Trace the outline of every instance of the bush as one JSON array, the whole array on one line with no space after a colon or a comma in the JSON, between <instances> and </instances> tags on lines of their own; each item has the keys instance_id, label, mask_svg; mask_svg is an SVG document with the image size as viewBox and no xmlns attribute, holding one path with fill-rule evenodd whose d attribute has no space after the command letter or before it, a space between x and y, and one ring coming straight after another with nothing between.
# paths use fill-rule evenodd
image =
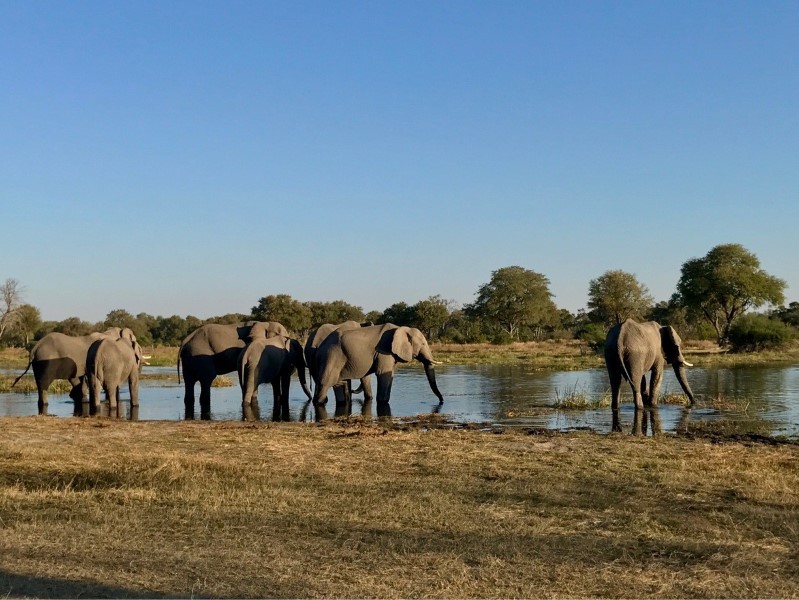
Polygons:
<instances>
[{"instance_id":1,"label":"bush","mask_svg":"<svg viewBox=\"0 0 799 600\"><path fill-rule=\"evenodd\" d=\"M770 349L778 349L789 343L794 338L794 333L791 328L781 321L776 319L772 319L764 315L755 314L741 316L730 328L729 338L732 351L737 352L751 352Z\"/></svg>"},{"instance_id":2,"label":"bush","mask_svg":"<svg viewBox=\"0 0 799 600\"><path fill-rule=\"evenodd\" d=\"M604 349L604 345L607 333L602 324L596 323L587 323L578 331L577 336L578 339L584 342L596 353L602 353Z\"/></svg>"}]
</instances>

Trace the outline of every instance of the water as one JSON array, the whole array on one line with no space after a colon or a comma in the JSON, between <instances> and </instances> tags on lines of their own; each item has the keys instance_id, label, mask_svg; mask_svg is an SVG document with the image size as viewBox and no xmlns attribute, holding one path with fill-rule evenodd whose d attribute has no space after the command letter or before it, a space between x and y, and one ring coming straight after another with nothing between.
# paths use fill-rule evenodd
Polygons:
<instances>
[{"instance_id":1,"label":"water","mask_svg":"<svg viewBox=\"0 0 799 600\"><path fill-rule=\"evenodd\" d=\"M580 410L556 410L553 405L558 398L575 391L595 401L609 394L609 382L604 368L567 372L531 372L520 366L441 366L436 369L438 385L446 400L438 412L455 422L473 422L563 430L586 428L602 432L611 431L612 412L609 407ZM685 418L692 421L723 419L738 422L745 431L799 437L799 365L784 366L690 369L687 375L698 402L689 414L679 405L660 404L659 414L662 431L674 431ZM397 370L392 390L391 415L401 417L436 412L439 402L429 389L422 367L410 367ZM141 381L138 420L178 420L184 418L183 387L175 377L169 380ZM212 389L212 420L240 420L242 416L240 390L237 386ZM36 394L2 393L0 397L0 416L21 416L38 414ZM51 394L48 414L62 417L73 416L73 404L69 396ZM635 414L627 384L622 390L621 426L626 431L633 425ZM291 419L297 420L306 401L295 375L292 381L290 396ZM259 397L261 419L271 418L272 394L271 386L260 386ZM660 393L682 393L671 371L666 370ZM174 375L174 367L145 367L144 373ZM130 417L127 389L122 390L122 406L125 417ZM334 403L331 392L328 407L332 415ZM360 412L360 405L355 401L352 411ZM714 401L719 398L726 399L723 404ZM227 375L235 381L235 372Z\"/></svg>"}]
</instances>

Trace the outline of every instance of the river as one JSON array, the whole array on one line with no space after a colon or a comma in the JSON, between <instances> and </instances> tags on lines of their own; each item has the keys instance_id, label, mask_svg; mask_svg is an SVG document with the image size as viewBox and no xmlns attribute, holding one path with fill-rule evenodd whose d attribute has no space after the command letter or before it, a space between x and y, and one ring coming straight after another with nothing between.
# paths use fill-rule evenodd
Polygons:
<instances>
[{"instance_id":1,"label":"river","mask_svg":"<svg viewBox=\"0 0 799 600\"><path fill-rule=\"evenodd\" d=\"M609 385L606 371L602 369L562 372L533 372L522 366L438 366L436 379L446 401L441 407L429 388L422 368L412 367L398 369L392 389L391 414L397 418L435 412L457 422L531 427L558 430L589 429L601 432L611 431L612 412L608 406L579 409L557 409L557 401L569 395L581 396L591 401L609 397ZM725 420L738 423L741 429L793 437L799 436L799 365L724 368L691 368L688 378L698 401L689 412L679 405L661 403L658 412L662 431L673 431L686 421ZM140 408L136 417L140 420L178 420L184 417L183 388L176 378L169 380L143 380L140 392ZM212 420L242 419L240 391L237 386L212 388ZM0 416L36 415L38 411L35 394L1 393L0 398ZM72 400L65 395L51 394L48 414L60 417L73 416ZM629 387L625 385L622 392L621 425L624 431L632 426L635 416ZM306 401L298 382L293 378L290 396L291 419L297 420ZM259 396L262 419L271 417L271 387L262 385ZM682 393L671 370L664 372L661 394ZM145 373L164 375L175 373L172 367L145 367ZM122 389L123 415L130 418L127 389ZM353 411L361 411L356 395ZM227 376L235 380L235 372Z\"/></svg>"}]
</instances>

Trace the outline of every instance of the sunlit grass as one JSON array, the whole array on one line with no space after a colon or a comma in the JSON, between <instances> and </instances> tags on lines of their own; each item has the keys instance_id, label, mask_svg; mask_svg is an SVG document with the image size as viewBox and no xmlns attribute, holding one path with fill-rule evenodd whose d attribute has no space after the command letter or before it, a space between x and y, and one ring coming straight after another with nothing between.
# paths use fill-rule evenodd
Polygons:
<instances>
[{"instance_id":1,"label":"sunlit grass","mask_svg":"<svg viewBox=\"0 0 799 600\"><path fill-rule=\"evenodd\" d=\"M606 407L610 407L611 401L609 393L604 394L598 398L593 398L584 390L578 389L578 383L575 382L571 387L566 387L563 391L555 390L555 400L552 407L561 410L582 410Z\"/></svg>"},{"instance_id":2,"label":"sunlit grass","mask_svg":"<svg viewBox=\"0 0 799 600\"><path fill-rule=\"evenodd\" d=\"M529 434L521 429L500 433L457 428L436 417L422 423L349 421L324 423L146 422L28 417L0 419L0 570L8 597L233 597L358 598L725 597L795 597L799 571L795 555L798 539L799 445L735 441L710 431L707 435L642 437L580 433Z\"/></svg>"},{"instance_id":3,"label":"sunlit grass","mask_svg":"<svg viewBox=\"0 0 799 600\"><path fill-rule=\"evenodd\" d=\"M0 375L0 392L5 393L9 392L20 393L37 393L37 385L32 375L24 375L13 388L11 387L17 376ZM67 380L54 380L48 388L48 392L52 394L67 394L72 390L72 386Z\"/></svg>"}]
</instances>

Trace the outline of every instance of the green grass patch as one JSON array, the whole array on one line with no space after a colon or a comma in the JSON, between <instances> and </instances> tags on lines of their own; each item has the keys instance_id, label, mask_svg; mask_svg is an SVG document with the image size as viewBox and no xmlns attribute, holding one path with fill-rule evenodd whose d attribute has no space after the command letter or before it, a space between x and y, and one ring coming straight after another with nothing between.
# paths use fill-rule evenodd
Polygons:
<instances>
[{"instance_id":1,"label":"green grass patch","mask_svg":"<svg viewBox=\"0 0 799 600\"><path fill-rule=\"evenodd\" d=\"M34 378L30 375L25 375L13 388L11 387L16 377L12 375L0 375L0 392L5 393L37 393L37 388ZM48 392L52 394L67 394L72 390L72 386L67 380L54 380L48 388Z\"/></svg>"}]
</instances>

